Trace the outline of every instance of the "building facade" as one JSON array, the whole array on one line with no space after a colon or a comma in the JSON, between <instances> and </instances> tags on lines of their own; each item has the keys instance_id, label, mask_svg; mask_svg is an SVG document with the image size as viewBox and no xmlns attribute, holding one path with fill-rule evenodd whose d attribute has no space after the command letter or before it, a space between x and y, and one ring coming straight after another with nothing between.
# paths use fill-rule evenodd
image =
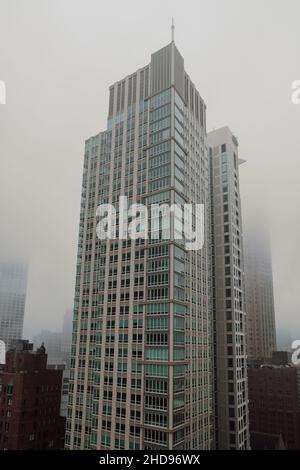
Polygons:
<instances>
[{"instance_id":1,"label":"building facade","mask_svg":"<svg viewBox=\"0 0 300 470\"><path fill-rule=\"evenodd\" d=\"M27 266L23 264L0 261L0 340L4 341L7 350L9 348L13 341L22 338L23 327L25 306L27 282Z\"/></svg>"},{"instance_id":2,"label":"building facade","mask_svg":"<svg viewBox=\"0 0 300 470\"><path fill-rule=\"evenodd\" d=\"M6 363L0 371L0 450L39 450L64 449L65 418L60 417L60 410L62 375L62 370L47 370L47 355L43 346L33 353L33 345L23 340L16 343L13 348L6 353Z\"/></svg>"},{"instance_id":3,"label":"building facade","mask_svg":"<svg viewBox=\"0 0 300 470\"><path fill-rule=\"evenodd\" d=\"M216 445L217 449L249 449L249 443L247 368L244 270L243 247L242 220L239 181L238 141L227 126L209 133L207 139L209 151L211 170L211 197L212 219L213 285L214 337L215 372L215 399Z\"/></svg>"},{"instance_id":4,"label":"building facade","mask_svg":"<svg viewBox=\"0 0 300 470\"><path fill-rule=\"evenodd\" d=\"M273 351L276 351L276 338L275 315L273 285L272 262L269 237L261 224L256 221L255 225L246 224L245 249L246 298L247 314L247 333L248 357L250 361L257 360L267 360L271 358Z\"/></svg>"},{"instance_id":5,"label":"building facade","mask_svg":"<svg viewBox=\"0 0 300 470\"><path fill-rule=\"evenodd\" d=\"M291 366L268 366L258 368L250 367L248 371L249 385L250 433L264 433L281 435L287 450L300 450L300 368Z\"/></svg>"},{"instance_id":6,"label":"building facade","mask_svg":"<svg viewBox=\"0 0 300 470\"><path fill-rule=\"evenodd\" d=\"M61 416L66 418L67 414L68 399L69 389L69 379L70 373L69 369L66 368L66 364L62 363L63 364L49 364L46 368L53 370L61 370L62 372L62 378L61 395L60 410L60 414Z\"/></svg>"},{"instance_id":7,"label":"building facade","mask_svg":"<svg viewBox=\"0 0 300 470\"><path fill-rule=\"evenodd\" d=\"M107 130L87 140L85 147L76 280L69 397L66 438L66 449L211 449L215 446L213 372L213 324L211 294L211 272L209 166L206 144L206 106L185 70L183 59L173 42L152 55L150 64L111 86ZM147 239L119 239L120 215L116 218L116 239L99 240L96 233L97 223L96 211L99 204L111 203L120 214L119 200L120 195L128 197L128 205L140 203L149 207L153 204L177 205L181 210L185 203L204 205L204 247L199 250L187 250L181 233L183 213L174 211L169 218L165 208L155 213L150 222L151 237ZM171 237L165 237L169 229Z\"/></svg>"},{"instance_id":8,"label":"building facade","mask_svg":"<svg viewBox=\"0 0 300 470\"><path fill-rule=\"evenodd\" d=\"M67 310L64 316L62 332L62 353L63 361L66 365L66 368L69 369L70 367L71 344L72 340L72 329L73 313L72 309L68 309L70 310Z\"/></svg>"}]
</instances>

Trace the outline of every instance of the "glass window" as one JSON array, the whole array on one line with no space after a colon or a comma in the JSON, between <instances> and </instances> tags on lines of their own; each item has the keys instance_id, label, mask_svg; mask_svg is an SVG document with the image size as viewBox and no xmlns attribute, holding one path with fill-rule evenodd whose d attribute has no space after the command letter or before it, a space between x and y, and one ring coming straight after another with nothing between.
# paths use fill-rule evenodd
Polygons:
<instances>
[{"instance_id":1,"label":"glass window","mask_svg":"<svg viewBox=\"0 0 300 470\"><path fill-rule=\"evenodd\" d=\"M154 303L152 304L148 304L147 307L147 314L150 315L165 314L169 313L169 304L167 303Z\"/></svg>"}]
</instances>

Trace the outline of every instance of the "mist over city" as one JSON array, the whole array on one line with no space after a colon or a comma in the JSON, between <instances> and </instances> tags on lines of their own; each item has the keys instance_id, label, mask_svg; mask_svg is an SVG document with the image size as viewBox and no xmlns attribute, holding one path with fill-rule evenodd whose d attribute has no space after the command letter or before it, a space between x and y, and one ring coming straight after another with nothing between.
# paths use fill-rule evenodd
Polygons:
<instances>
[{"instance_id":1,"label":"mist over city","mask_svg":"<svg viewBox=\"0 0 300 470\"><path fill-rule=\"evenodd\" d=\"M141 12L137 2L107 4L103 12L100 2L90 0L88 9L82 1L60 2L19 1L1 2L1 72L7 83L7 105L1 108L1 254L24 258L30 266L25 321L25 330L28 336L43 328L60 329L64 311L73 304L81 178L84 143L87 136L95 134L106 126L108 87L121 75L125 76L133 69L145 65L152 51L169 41L171 16L176 20L176 43L184 55L188 71L193 77L207 105L208 131L228 123L238 136L241 155L248 162L241 170L241 191L244 211L258 211L269 220L272 247L277 324L278 328L289 333L299 331L299 255L296 247L299 236L299 212L296 207L299 196L299 108L291 103L291 84L300 74L297 58L299 3L291 0L289 9L283 3L274 1L244 3L233 1L191 2L193 13L174 2L154 2L147 18Z\"/></svg>"},{"instance_id":2,"label":"mist over city","mask_svg":"<svg viewBox=\"0 0 300 470\"><path fill-rule=\"evenodd\" d=\"M300 4L298 0L276 1L205 0L184 2L152 0L148 6L137 0L106 2L95 0L25 0L0 0L0 79L5 85L5 104L0 104L0 263L20 263L27 266L27 282L24 291L24 324L19 336L34 343L34 349L52 340L52 363L69 362L67 347L71 347L71 327L74 309L77 315L79 283L76 268L86 157L93 154L91 137L117 126L117 119L108 107L115 106L110 94L110 87L151 63L155 67L155 53L170 44L177 48L170 53L175 72L182 67L182 77L190 77L192 87L206 113L205 143L201 142L201 150L212 159L223 144L227 150L237 138L238 144L232 147L232 155L238 152L239 181L235 187L242 204L236 203L241 239L233 251L245 247L246 300L253 315L260 301L254 300L259 284L265 286L271 325L270 344L280 351L291 351L293 341L300 339L300 254L298 247L300 232L299 194L300 190L300 105L293 98L296 80L300 80L299 43ZM215 231L216 261L218 254L219 192L208 199L215 209ZM212 164L209 178L213 185L221 170ZM217 283L221 276L216 267L214 291L219 292ZM68 446L76 448L76 436L70 435ZM4 300L5 285L0 292L0 319L1 315L1 294ZM247 448L245 434L239 447ZM65 332L69 338L62 344ZM241 288L243 280L234 286Z\"/></svg>"}]
</instances>

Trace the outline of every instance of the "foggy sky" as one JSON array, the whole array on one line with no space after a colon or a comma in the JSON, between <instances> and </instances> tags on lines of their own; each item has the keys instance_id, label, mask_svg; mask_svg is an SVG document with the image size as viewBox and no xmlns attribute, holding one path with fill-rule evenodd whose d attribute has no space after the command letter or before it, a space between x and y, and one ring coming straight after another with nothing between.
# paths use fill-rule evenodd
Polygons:
<instances>
[{"instance_id":1,"label":"foggy sky","mask_svg":"<svg viewBox=\"0 0 300 470\"><path fill-rule=\"evenodd\" d=\"M300 235L299 195L300 191L300 106L291 104L291 82L300 78L300 0L208 0L204 1L134 0L108 2L96 0L0 0L0 79L7 83L7 105L0 105L0 254L29 260L29 277L24 336L31 336L42 329L60 330L65 312L73 303L84 139L105 129L108 106L108 86L150 62L150 54L170 42L171 16L175 17L175 42L185 61L185 67L207 105L208 130L228 124L239 139L241 157L248 161L240 168L243 209L245 213L264 210L269 221L272 243L276 316L278 328L292 331L294 337L300 336L300 257L298 246Z\"/></svg>"}]
</instances>

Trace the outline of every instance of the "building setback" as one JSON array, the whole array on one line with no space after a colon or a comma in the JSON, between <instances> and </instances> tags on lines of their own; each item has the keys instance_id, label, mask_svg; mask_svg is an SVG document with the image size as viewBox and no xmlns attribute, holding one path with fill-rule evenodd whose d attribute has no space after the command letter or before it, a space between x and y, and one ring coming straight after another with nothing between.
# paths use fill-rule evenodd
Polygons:
<instances>
[{"instance_id":1,"label":"building setback","mask_svg":"<svg viewBox=\"0 0 300 470\"><path fill-rule=\"evenodd\" d=\"M213 266L213 302L215 339L214 343L215 365L215 405L216 445L217 449L249 449L248 401L247 378L246 325L245 300L242 221L239 182L239 172L238 141L227 126L209 133L207 139L210 157L211 175L212 240Z\"/></svg>"},{"instance_id":2,"label":"building setback","mask_svg":"<svg viewBox=\"0 0 300 470\"><path fill-rule=\"evenodd\" d=\"M63 449L64 445L65 419L59 415L60 409L62 374L62 370L47 370L47 355L43 346L34 353L32 349L33 345L24 340L16 343L15 348L8 351L6 355L6 363L0 371L0 450L14 450Z\"/></svg>"},{"instance_id":3,"label":"building setback","mask_svg":"<svg viewBox=\"0 0 300 470\"><path fill-rule=\"evenodd\" d=\"M66 437L66 449L210 449L214 447L213 336L211 282L209 164L206 146L206 109L205 104L184 68L184 61L173 41L152 55L150 64L111 86L107 130L87 140L85 146L76 282L69 401ZM205 204L205 242L202 250L188 251L181 237L180 228L183 216L171 215L171 238L164 239L166 217L159 214L150 222L159 239L137 240L99 240L96 236L96 207L102 203L110 203L118 207L119 195L127 195L130 205L134 202L145 204Z\"/></svg>"},{"instance_id":4,"label":"building setback","mask_svg":"<svg viewBox=\"0 0 300 470\"><path fill-rule=\"evenodd\" d=\"M259 368L250 367L248 371L249 383L249 396L250 430L251 433L264 433L281 435L287 450L300 450L300 368L292 366L263 366Z\"/></svg>"}]
</instances>

